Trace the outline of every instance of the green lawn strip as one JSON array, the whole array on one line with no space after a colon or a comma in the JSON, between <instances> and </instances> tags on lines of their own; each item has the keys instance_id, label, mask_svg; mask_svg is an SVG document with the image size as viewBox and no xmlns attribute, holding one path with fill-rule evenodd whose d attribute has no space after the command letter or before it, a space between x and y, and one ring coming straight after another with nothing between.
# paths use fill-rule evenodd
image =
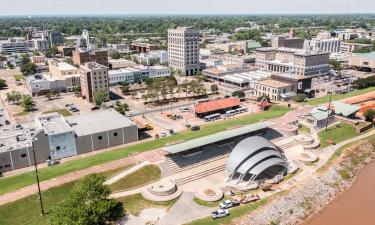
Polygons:
<instances>
[{"instance_id":1,"label":"green lawn strip","mask_svg":"<svg viewBox=\"0 0 375 225\"><path fill-rule=\"evenodd\" d=\"M17 81L21 81L21 80L23 76L22 74L17 74L13 75L14 80Z\"/></svg>"},{"instance_id":2,"label":"green lawn strip","mask_svg":"<svg viewBox=\"0 0 375 225\"><path fill-rule=\"evenodd\" d=\"M321 148L323 148L329 145L329 141L334 141L332 142L338 143L348 139L350 139L359 135L354 127L350 125L342 122L340 127L335 126L329 126L328 131L324 130L320 131L318 134L318 136L320 140L320 144Z\"/></svg>"},{"instance_id":3,"label":"green lawn strip","mask_svg":"<svg viewBox=\"0 0 375 225\"><path fill-rule=\"evenodd\" d=\"M311 132L310 128L304 125L300 124L298 130L299 133L311 133Z\"/></svg>"},{"instance_id":4,"label":"green lawn strip","mask_svg":"<svg viewBox=\"0 0 375 225\"><path fill-rule=\"evenodd\" d=\"M55 112L65 117L71 116L73 115L69 110L65 109L55 109L57 110L52 110L43 112L43 114L53 113Z\"/></svg>"},{"instance_id":5,"label":"green lawn strip","mask_svg":"<svg viewBox=\"0 0 375 225\"><path fill-rule=\"evenodd\" d=\"M282 106L274 105L269 111L233 119L225 120L205 125L201 127L201 130L197 131L191 131L187 130L168 137L132 145L127 147L111 151L101 153L88 157L70 161L65 163L45 168L39 169L40 176L40 180L44 181L79 170L85 169L97 165L127 157L130 152L143 152L162 147L169 143L173 143L184 140L189 140L226 130L226 129L240 125L246 125L265 120L282 116L293 109ZM34 184L35 180L34 172L25 173L0 179L0 195Z\"/></svg>"},{"instance_id":6,"label":"green lawn strip","mask_svg":"<svg viewBox=\"0 0 375 225\"><path fill-rule=\"evenodd\" d=\"M358 143L358 141L354 141L354 142L349 143L337 149L327 161L324 165L317 170L318 172L322 172L329 168L332 164L345 150ZM361 140L365 140L367 139L371 141L375 147L375 135L372 135L372 136L361 139Z\"/></svg>"},{"instance_id":7,"label":"green lawn strip","mask_svg":"<svg viewBox=\"0 0 375 225\"><path fill-rule=\"evenodd\" d=\"M224 197L223 195L223 198L217 201L211 202L204 201L198 198L194 198L193 201L198 204L203 206L210 207L219 207L219 203L225 200L231 199L230 197L225 195Z\"/></svg>"},{"instance_id":8,"label":"green lawn strip","mask_svg":"<svg viewBox=\"0 0 375 225\"><path fill-rule=\"evenodd\" d=\"M351 97L368 93L372 91L375 91L375 87L368 87L370 88L361 89L357 89L351 92L349 92L345 94L333 94L332 96L332 100L335 101ZM312 105L312 106L321 104L329 102L330 96L328 95L322 97L309 100L307 103L308 105Z\"/></svg>"},{"instance_id":9,"label":"green lawn strip","mask_svg":"<svg viewBox=\"0 0 375 225\"><path fill-rule=\"evenodd\" d=\"M40 210L39 199L37 194L32 195L10 203L0 206L0 224L18 224L39 225L48 224L48 213L57 203L61 201L66 197L73 187L75 182L71 182L57 187L54 187L42 192L42 197L45 210L47 213L47 215L43 217L40 216ZM132 165L128 165L117 169L104 172L99 174L104 175L107 179L113 175L122 171L126 169Z\"/></svg>"},{"instance_id":10,"label":"green lawn strip","mask_svg":"<svg viewBox=\"0 0 375 225\"><path fill-rule=\"evenodd\" d=\"M256 202L243 205L230 209L230 215L226 217L214 220L210 216L200 219L193 221L189 223L185 225L212 225L227 224L232 220L247 214L266 204L269 200L267 197Z\"/></svg>"},{"instance_id":11,"label":"green lawn strip","mask_svg":"<svg viewBox=\"0 0 375 225\"><path fill-rule=\"evenodd\" d=\"M178 199L179 198L176 199L164 202L156 202L150 201L146 199L140 194L134 194L136 195L125 196L127 197L118 198L119 201L123 202L124 210L125 208L126 213L134 215L138 215L143 209L150 208L170 208Z\"/></svg>"},{"instance_id":12,"label":"green lawn strip","mask_svg":"<svg viewBox=\"0 0 375 225\"><path fill-rule=\"evenodd\" d=\"M110 187L113 192L120 191L137 187L142 186L149 183L160 179L161 177L161 172L158 166L154 165L147 165L126 176L122 178L114 183L110 185Z\"/></svg>"}]
</instances>

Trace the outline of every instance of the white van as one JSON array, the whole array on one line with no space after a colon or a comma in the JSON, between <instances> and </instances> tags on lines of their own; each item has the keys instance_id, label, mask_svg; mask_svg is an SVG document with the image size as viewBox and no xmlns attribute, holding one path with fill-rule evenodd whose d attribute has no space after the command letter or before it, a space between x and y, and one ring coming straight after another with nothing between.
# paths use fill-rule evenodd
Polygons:
<instances>
[{"instance_id":1,"label":"white van","mask_svg":"<svg viewBox=\"0 0 375 225\"><path fill-rule=\"evenodd\" d=\"M185 107L181 107L178 109L182 112L190 112L190 108L186 106Z\"/></svg>"}]
</instances>

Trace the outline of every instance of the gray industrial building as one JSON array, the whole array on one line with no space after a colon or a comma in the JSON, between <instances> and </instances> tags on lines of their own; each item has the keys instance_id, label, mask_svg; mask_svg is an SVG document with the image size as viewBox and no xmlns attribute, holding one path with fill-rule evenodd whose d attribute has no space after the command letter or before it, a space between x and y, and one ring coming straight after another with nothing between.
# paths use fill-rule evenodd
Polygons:
<instances>
[{"instance_id":1,"label":"gray industrial building","mask_svg":"<svg viewBox=\"0 0 375 225\"><path fill-rule=\"evenodd\" d=\"M34 140L34 146L37 163L42 163L49 159L56 160L77 155L112 147L124 144L138 140L138 129L134 122L112 109L109 109L65 118L56 113L42 115L35 118L35 125L18 127L3 127L0 133L0 171L2 172L14 170L30 166L34 163L32 148L32 140Z\"/></svg>"}]
</instances>

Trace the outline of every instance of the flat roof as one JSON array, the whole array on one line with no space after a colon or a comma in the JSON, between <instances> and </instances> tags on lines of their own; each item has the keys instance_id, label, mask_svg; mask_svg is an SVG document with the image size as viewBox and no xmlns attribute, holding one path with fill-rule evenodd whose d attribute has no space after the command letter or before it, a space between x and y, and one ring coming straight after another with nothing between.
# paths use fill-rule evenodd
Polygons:
<instances>
[{"instance_id":1,"label":"flat roof","mask_svg":"<svg viewBox=\"0 0 375 225\"><path fill-rule=\"evenodd\" d=\"M279 81L268 79L269 80L265 80L257 81L258 84L274 87L278 88L282 87L291 86L291 84L284 83Z\"/></svg>"},{"instance_id":2,"label":"flat roof","mask_svg":"<svg viewBox=\"0 0 375 225\"><path fill-rule=\"evenodd\" d=\"M366 59L371 60L375 60L375 52L370 52L368 53L356 54L356 56Z\"/></svg>"},{"instance_id":3,"label":"flat roof","mask_svg":"<svg viewBox=\"0 0 375 225\"><path fill-rule=\"evenodd\" d=\"M238 128L225 131L210 135L198 138L174 145L165 147L164 150L172 154L183 152L188 150L215 143L220 141L239 136L252 132L267 128L271 126L275 125L275 123L268 121L263 121L265 122L260 122L245 126Z\"/></svg>"},{"instance_id":4,"label":"flat roof","mask_svg":"<svg viewBox=\"0 0 375 225\"><path fill-rule=\"evenodd\" d=\"M116 129L127 127L135 125L135 123L127 117L124 116L113 109L106 110L102 110L88 113L70 117L66 118L67 121L78 136L83 136L106 131Z\"/></svg>"}]
</instances>

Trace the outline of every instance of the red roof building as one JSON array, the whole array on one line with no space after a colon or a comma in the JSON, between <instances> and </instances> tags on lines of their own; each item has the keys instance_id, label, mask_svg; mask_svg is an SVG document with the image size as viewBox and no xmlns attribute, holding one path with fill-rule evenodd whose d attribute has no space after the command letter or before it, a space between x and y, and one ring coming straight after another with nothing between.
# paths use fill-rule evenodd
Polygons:
<instances>
[{"instance_id":1,"label":"red roof building","mask_svg":"<svg viewBox=\"0 0 375 225\"><path fill-rule=\"evenodd\" d=\"M239 107L240 105L240 99L236 98L225 98L227 99L223 99L206 102L199 103L195 105L195 113L199 116L206 115L218 112L224 112L224 111Z\"/></svg>"}]
</instances>

